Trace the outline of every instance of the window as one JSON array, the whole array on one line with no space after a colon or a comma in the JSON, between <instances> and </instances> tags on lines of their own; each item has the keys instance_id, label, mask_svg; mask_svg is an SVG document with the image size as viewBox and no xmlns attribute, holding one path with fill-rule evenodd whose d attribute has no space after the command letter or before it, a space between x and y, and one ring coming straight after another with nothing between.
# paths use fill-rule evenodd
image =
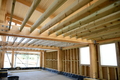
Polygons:
<instances>
[{"instance_id":1,"label":"window","mask_svg":"<svg viewBox=\"0 0 120 80\"><path fill-rule=\"evenodd\" d=\"M4 68L11 68L11 64L12 54L10 53L5 53L4 62Z\"/></svg>"},{"instance_id":2,"label":"window","mask_svg":"<svg viewBox=\"0 0 120 80\"><path fill-rule=\"evenodd\" d=\"M100 45L100 53L101 65L110 66L117 66L116 52L115 47L115 43L110 43L112 44L108 44Z\"/></svg>"},{"instance_id":3,"label":"window","mask_svg":"<svg viewBox=\"0 0 120 80\"><path fill-rule=\"evenodd\" d=\"M0 41L2 41L1 35L0 37Z\"/></svg>"},{"instance_id":4,"label":"window","mask_svg":"<svg viewBox=\"0 0 120 80\"><path fill-rule=\"evenodd\" d=\"M81 47L83 48L79 48L80 56L79 54L80 58L80 64L82 64L89 65L90 63L90 58L89 47Z\"/></svg>"},{"instance_id":5,"label":"window","mask_svg":"<svg viewBox=\"0 0 120 80\"><path fill-rule=\"evenodd\" d=\"M39 67L39 62L40 58L39 60L39 55L35 54L31 54L27 53L25 54L21 53L23 54L16 54L15 58L14 62L15 60L15 67Z\"/></svg>"}]
</instances>

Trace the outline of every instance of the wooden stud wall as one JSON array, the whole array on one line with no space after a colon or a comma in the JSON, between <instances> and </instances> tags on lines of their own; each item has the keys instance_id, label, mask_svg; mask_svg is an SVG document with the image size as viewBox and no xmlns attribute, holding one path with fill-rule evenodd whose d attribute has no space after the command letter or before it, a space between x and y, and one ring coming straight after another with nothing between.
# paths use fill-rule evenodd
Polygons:
<instances>
[{"instance_id":1,"label":"wooden stud wall","mask_svg":"<svg viewBox=\"0 0 120 80\"><path fill-rule=\"evenodd\" d=\"M99 64L99 68L98 66L99 70L99 77L100 79L113 80L120 80L120 42L116 42L116 50L117 54L116 52L117 56L117 60L118 66L104 66L100 65L100 55L99 46L98 49L98 56L99 60L98 58L99 62L98 60Z\"/></svg>"},{"instance_id":2,"label":"wooden stud wall","mask_svg":"<svg viewBox=\"0 0 120 80\"><path fill-rule=\"evenodd\" d=\"M90 76L90 67L87 65L80 65L79 58L79 49L77 48L73 48L75 49L71 49L63 50L63 55L61 56L63 56L62 60L63 66L63 72L66 72L74 74L86 76Z\"/></svg>"},{"instance_id":3,"label":"wooden stud wall","mask_svg":"<svg viewBox=\"0 0 120 80\"><path fill-rule=\"evenodd\" d=\"M57 71L57 51L53 51L55 52L46 52L46 60L45 58L46 62L46 68L56 69Z\"/></svg>"}]
</instances>

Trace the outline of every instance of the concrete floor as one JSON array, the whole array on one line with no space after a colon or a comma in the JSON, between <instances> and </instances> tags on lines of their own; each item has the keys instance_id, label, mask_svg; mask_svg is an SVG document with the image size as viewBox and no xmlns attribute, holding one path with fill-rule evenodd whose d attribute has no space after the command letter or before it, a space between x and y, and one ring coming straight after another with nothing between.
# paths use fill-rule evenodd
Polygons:
<instances>
[{"instance_id":1,"label":"concrete floor","mask_svg":"<svg viewBox=\"0 0 120 80\"><path fill-rule=\"evenodd\" d=\"M8 71L8 75L11 76L19 76L19 80L74 80L70 78L65 76L54 73L43 70L39 70L41 69L37 70L18 70ZM1 80L8 80L5 78L3 79Z\"/></svg>"}]
</instances>

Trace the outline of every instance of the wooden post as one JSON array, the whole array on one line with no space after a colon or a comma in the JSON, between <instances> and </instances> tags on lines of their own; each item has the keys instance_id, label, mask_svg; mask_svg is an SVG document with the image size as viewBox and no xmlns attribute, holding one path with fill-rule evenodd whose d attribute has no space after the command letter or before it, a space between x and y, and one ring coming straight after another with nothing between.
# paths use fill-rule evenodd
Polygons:
<instances>
[{"instance_id":1,"label":"wooden post","mask_svg":"<svg viewBox=\"0 0 120 80\"><path fill-rule=\"evenodd\" d=\"M116 46L117 58L117 68L118 76L118 80L120 80L120 42L116 42Z\"/></svg>"},{"instance_id":2,"label":"wooden post","mask_svg":"<svg viewBox=\"0 0 120 80\"><path fill-rule=\"evenodd\" d=\"M12 50L12 59L11 68L15 67L14 66L14 50Z\"/></svg>"},{"instance_id":3,"label":"wooden post","mask_svg":"<svg viewBox=\"0 0 120 80\"><path fill-rule=\"evenodd\" d=\"M42 67L45 68L46 66L46 51L42 52Z\"/></svg>"},{"instance_id":4,"label":"wooden post","mask_svg":"<svg viewBox=\"0 0 120 80\"><path fill-rule=\"evenodd\" d=\"M57 57L58 59L58 71L62 71L62 49L60 49L59 48Z\"/></svg>"},{"instance_id":5,"label":"wooden post","mask_svg":"<svg viewBox=\"0 0 120 80\"><path fill-rule=\"evenodd\" d=\"M97 65L97 59L96 52L96 48L95 44L89 44L90 50L90 77L93 78L98 78Z\"/></svg>"},{"instance_id":6,"label":"wooden post","mask_svg":"<svg viewBox=\"0 0 120 80\"><path fill-rule=\"evenodd\" d=\"M5 67L4 66L4 59L5 51L2 51L2 52L1 56L2 54L1 59L1 68Z\"/></svg>"},{"instance_id":7,"label":"wooden post","mask_svg":"<svg viewBox=\"0 0 120 80\"><path fill-rule=\"evenodd\" d=\"M40 67L42 67L42 52L40 52Z\"/></svg>"},{"instance_id":8,"label":"wooden post","mask_svg":"<svg viewBox=\"0 0 120 80\"><path fill-rule=\"evenodd\" d=\"M2 52L0 52L0 68L2 68Z\"/></svg>"}]
</instances>

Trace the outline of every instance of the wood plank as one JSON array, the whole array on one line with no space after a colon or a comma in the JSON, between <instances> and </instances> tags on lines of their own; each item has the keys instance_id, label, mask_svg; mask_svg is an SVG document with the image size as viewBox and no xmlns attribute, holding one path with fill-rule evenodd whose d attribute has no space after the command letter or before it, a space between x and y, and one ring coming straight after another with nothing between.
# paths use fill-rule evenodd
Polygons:
<instances>
[{"instance_id":1,"label":"wood plank","mask_svg":"<svg viewBox=\"0 0 120 80\"><path fill-rule=\"evenodd\" d=\"M76 54L76 59L77 57L76 63L77 61L77 67L76 65L77 69L77 73L79 76L79 70L80 72L79 68L79 64L80 66L79 61L79 53L78 48L75 48Z\"/></svg>"},{"instance_id":2,"label":"wood plank","mask_svg":"<svg viewBox=\"0 0 120 80\"><path fill-rule=\"evenodd\" d=\"M43 58L41 59L43 59L42 62L43 60L42 65L43 63L42 67L45 68L46 66L46 52L44 52L46 51L42 52L43 57L42 55Z\"/></svg>"},{"instance_id":3,"label":"wood plank","mask_svg":"<svg viewBox=\"0 0 120 80\"><path fill-rule=\"evenodd\" d=\"M12 50L12 56L11 60L12 58L11 62L12 60L11 64L11 68L15 67L14 66L14 50Z\"/></svg>"},{"instance_id":4,"label":"wood plank","mask_svg":"<svg viewBox=\"0 0 120 80\"><path fill-rule=\"evenodd\" d=\"M62 54L62 49L59 49L57 54L58 62L58 71L62 71L62 56L63 52Z\"/></svg>"},{"instance_id":5,"label":"wood plank","mask_svg":"<svg viewBox=\"0 0 120 80\"><path fill-rule=\"evenodd\" d=\"M63 35L66 36L71 35L71 37L77 36L76 35L77 32L77 35L81 35L79 34L82 33L86 30L88 29L100 27L102 25L104 25L110 22L112 22L116 20L119 20L120 14L119 16L120 12L120 11L116 12L114 13L101 18L95 21L93 21L88 24L86 24L82 26L71 31L66 31L68 32ZM98 25L95 25L96 24ZM90 28L90 26L91 26L91 27ZM76 33L75 34L75 32L76 32Z\"/></svg>"},{"instance_id":6,"label":"wood plank","mask_svg":"<svg viewBox=\"0 0 120 80\"><path fill-rule=\"evenodd\" d=\"M107 69L107 67L102 67L103 77L102 79L107 79L108 80Z\"/></svg>"},{"instance_id":7,"label":"wood plank","mask_svg":"<svg viewBox=\"0 0 120 80\"><path fill-rule=\"evenodd\" d=\"M73 67L74 69L73 63L72 56L73 58L72 53L72 49L70 49L70 73L73 73Z\"/></svg>"},{"instance_id":8,"label":"wood plank","mask_svg":"<svg viewBox=\"0 0 120 80\"><path fill-rule=\"evenodd\" d=\"M78 13L71 17L66 20L57 26L56 27L58 28L50 29L49 31L51 35L54 31L57 33L57 35L59 35L66 32L64 29L64 31L59 29L64 28L65 28L66 25L67 27L71 25L68 24L74 23L74 22L82 19L82 18L87 16L93 13L106 6L108 6L108 4L106 4L111 2L109 1L106 2L106 0L101 0L103 1L99 0L95 0L94 3L90 3L92 4L88 6L87 4L84 8L85 9L80 10ZM75 27L70 27L69 30L76 27L78 26L73 26ZM107 3L101 6L99 6L103 3L105 3L105 2ZM80 23L80 22L79 21L79 23ZM65 26L64 27L64 25L65 25ZM67 31L68 31L68 30L67 29ZM56 32L56 31L57 31L58 32Z\"/></svg>"},{"instance_id":9,"label":"wood plank","mask_svg":"<svg viewBox=\"0 0 120 80\"><path fill-rule=\"evenodd\" d=\"M75 51L76 50L72 49L72 60L73 64L72 62L73 66L73 68L72 71L73 69L72 73L75 74L75 67L76 69L75 62Z\"/></svg>"},{"instance_id":10,"label":"wood plank","mask_svg":"<svg viewBox=\"0 0 120 80\"><path fill-rule=\"evenodd\" d=\"M19 28L19 26L12 26L12 28L9 32L8 30L9 29L5 27L1 27L3 25L7 26L9 25L1 24L0 23L0 29L7 30L7 32L3 31L0 31L0 35L14 36L20 37L31 38L37 39L50 40L58 41L67 42L81 43L93 43L93 41L89 40L82 39L78 38L79 39L73 38L69 38L59 37L44 35L39 35L38 31L37 30L39 29L34 30L31 34L28 27L24 27L24 28L20 33Z\"/></svg>"},{"instance_id":11,"label":"wood plank","mask_svg":"<svg viewBox=\"0 0 120 80\"><path fill-rule=\"evenodd\" d=\"M96 53L97 55L96 51L96 47L95 44L91 44L89 45L90 49L90 73L91 71L90 77L94 78L98 78L97 65L97 58Z\"/></svg>"},{"instance_id":12,"label":"wood plank","mask_svg":"<svg viewBox=\"0 0 120 80\"><path fill-rule=\"evenodd\" d=\"M117 74L118 78L116 79L120 80L120 42L116 42L115 45L116 43L116 49L117 61Z\"/></svg>"},{"instance_id":13,"label":"wood plank","mask_svg":"<svg viewBox=\"0 0 120 80\"><path fill-rule=\"evenodd\" d=\"M30 7L32 3L29 2L24 0L16 0L19 2ZM39 8L41 7L37 7L36 10L42 13L46 12L44 11L46 10ZM56 16L52 14L50 17L50 18L54 18Z\"/></svg>"},{"instance_id":14,"label":"wood plank","mask_svg":"<svg viewBox=\"0 0 120 80\"><path fill-rule=\"evenodd\" d=\"M110 80L110 76L109 67L107 67L107 80Z\"/></svg>"},{"instance_id":15,"label":"wood plank","mask_svg":"<svg viewBox=\"0 0 120 80\"><path fill-rule=\"evenodd\" d=\"M5 22L5 17L6 9L7 5L6 7L7 1L8 0L1 0L2 2L2 3L0 7L0 22L3 22L1 23Z\"/></svg>"},{"instance_id":16,"label":"wood plank","mask_svg":"<svg viewBox=\"0 0 120 80\"><path fill-rule=\"evenodd\" d=\"M65 72L67 72L67 50L65 50Z\"/></svg>"},{"instance_id":17,"label":"wood plank","mask_svg":"<svg viewBox=\"0 0 120 80\"><path fill-rule=\"evenodd\" d=\"M43 61L42 56L43 55L41 51L39 55L41 56L39 56L40 60L40 67L42 67L42 61L43 63L42 59Z\"/></svg>"}]
</instances>

